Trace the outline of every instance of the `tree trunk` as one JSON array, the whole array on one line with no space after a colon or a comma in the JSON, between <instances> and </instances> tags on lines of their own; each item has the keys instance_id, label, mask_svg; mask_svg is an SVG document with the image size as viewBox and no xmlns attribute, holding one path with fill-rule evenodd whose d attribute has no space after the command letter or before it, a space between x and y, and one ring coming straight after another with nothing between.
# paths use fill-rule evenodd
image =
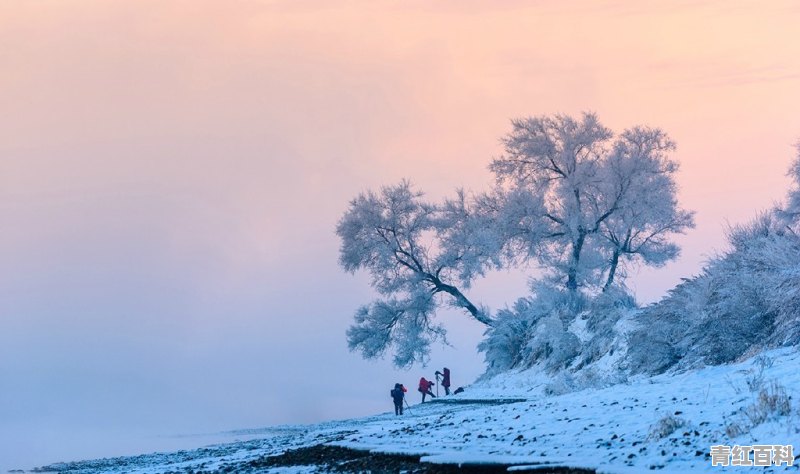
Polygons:
<instances>
[{"instance_id":1,"label":"tree trunk","mask_svg":"<svg viewBox=\"0 0 800 474\"><path fill-rule=\"evenodd\" d=\"M482 312L456 287L442 282L438 278L431 276L431 280L433 283L436 291L441 291L449 294L456 299L458 306L462 307L468 311L476 320L488 326L493 326L493 320L488 317Z\"/></svg>"},{"instance_id":2,"label":"tree trunk","mask_svg":"<svg viewBox=\"0 0 800 474\"><path fill-rule=\"evenodd\" d=\"M615 249L612 257L611 264L607 280L604 286L602 291L605 292L610 288L613 283L615 276L616 270L618 265L620 254L619 250Z\"/></svg>"},{"instance_id":3,"label":"tree trunk","mask_svg":"<svg viewBox=\"0 0 800 474\"><path fill-rule=\"evenodd\" d=\"M567 289L573 292L577 291L578 285L577 278L578 268L580 261L580 256L586 235L585 231L580 231L577 241L573 243L570 265L568 271Z\"/></svg>"}]
</instances>

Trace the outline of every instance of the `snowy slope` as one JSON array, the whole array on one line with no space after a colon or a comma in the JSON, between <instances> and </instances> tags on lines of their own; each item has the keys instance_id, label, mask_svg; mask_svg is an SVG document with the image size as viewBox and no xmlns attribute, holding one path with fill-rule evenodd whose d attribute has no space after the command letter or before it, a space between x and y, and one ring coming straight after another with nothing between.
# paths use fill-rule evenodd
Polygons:
<instances>
[{"instance_id":1,"label":"snowy slope","mask_svg":"<svg viewBox=\"0 0 800 474\"><path fill-rule=\"evenodd\" d=\"M800 393L800 352L786 347L737 364L711 367L691 372L634 379L628 383L547 397L541 392L547 378L534 371L510 374L469 387L465 393L410 407L402 418L386 413L370 417L304 426L275 428L264 432L265 439L176 453L54 466L62 472L138 472L159 473L183 470L217 470L279 453L292 448L323 443L383 453L418 454L425 463L485 463L553 465L592 468L602 472L641 472L657 469L666 472L798 472L800 467L800 417L797 400ZM707 453L714 444L742 445L765 444L793 445L797 459L793 467L712 467ZM790 396L791 414L766 413L761 424L751 427L753 408L758 406L759 391L766 389L768 393L785 393ZM661 419L685 423L670 434L659 428ZM736 425L744 432L731 439L725 432Z\"/></svg>"}]
</instances>

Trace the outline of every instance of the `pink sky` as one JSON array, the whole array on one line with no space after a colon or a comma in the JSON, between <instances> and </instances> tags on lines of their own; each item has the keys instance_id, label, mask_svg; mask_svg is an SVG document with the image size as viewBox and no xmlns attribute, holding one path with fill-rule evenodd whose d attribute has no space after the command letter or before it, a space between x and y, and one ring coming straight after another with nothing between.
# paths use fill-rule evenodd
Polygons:
<instances>
[{"instance_id":1,"label":"pink sky","mask_svg":"<svg viewBox=\"0 0 800 474\"><path fill-rule=\"evenodd\" d=\"M800 134L797 87L800 82L800 43L795 32L800 9L795 2L677 2L652 7L630 2L509 2L498 8L494 2L280 2L36 2L4 2L0 9L3 73L0 77L0 102L7 112L0 134L3 191L23 200L66 195L77 197L129 189L198 195L227 217L226 239L270 262L275 247L297 239L283 224L301 209L316 221L334 222L348 198L359 190L409 177L430 193L439 196L461 185L481 189L490 179L485 164L500 151L496 139L508 130L508 118L524 115L593 110L613 129L640 123L664 127L679 144L681 197L686 206L698 211L698 229L687 242L682 267L689 272L719 241L724 220L740 221L782 197L792 144ZM646 300L656 299L671 282L639 291ZM298 192L294 208L269 202ZM223 255L223 259L252 260L252 255Z\"/></svg>"},{"instance_id":2,"label":"pink sky","mask_svg":"<svg viewBox=\"0 0 800 474\"><path fill-rule=\"evenodd\" d=\"M644 303L656 300L683 277L698 272L705 258L724 247L724 225L744 221L783 198L789 183L785 175L800 134L800 6L794 1L561 2L553 1L348 2L278 1L81 1L41 0L0 2L0 218L5 225L0 237L0 372L13 384L29 387L53 413L79 410L95 395L78 389L48 396L40 391L56 373L70 384L125 373L100 404L115 414L115 393L129 390L130 381L170 393L141 401L141 409L179 406L208 366L218 367L219 386L158 427L167 431L236 428L278 422L307 421L385 409L366 389L358 401L338 387L329 401L314 400L299 408L274 391L275 380L301 388L308 378L267 363L307 344L298 366L329 363L343 373L361 373L365 379L384 377L389 365L365 363L345 350L344 332L357 305L372 298L365 278L345 276L336 266L338 242L332 232L349 199L363 190L409 178L436 198L460 186L481 190L492 181L486 168L513 116L590 111L615 130L638 124L663 127L678 144L680 199L685 207L697 211L697 228L681 239L683 256L664 270L643 272L631 285ZM459 373L466 379L481 373L480 357L471 354L481 328L452 325L457 348L439 354L464 361ZM524 277L503 275L474 288L472 298L498 307L524 290ZM9 425L53 427L57 420L31 404L30 411L0 412ZM181 421L211 407L219 413L205 425ZM336 373L320 375L320 383L340 386ZM27 358L18 355L38 343L47 348Z\"/></svg>"}]
</instances>

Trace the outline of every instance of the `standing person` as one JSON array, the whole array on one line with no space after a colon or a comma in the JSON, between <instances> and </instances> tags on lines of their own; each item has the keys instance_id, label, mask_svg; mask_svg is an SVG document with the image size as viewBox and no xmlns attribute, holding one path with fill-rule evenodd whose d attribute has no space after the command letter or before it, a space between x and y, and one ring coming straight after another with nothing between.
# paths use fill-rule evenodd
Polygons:
<instances>
[{"instance_id":1,"label":"standing person","mask_svg":"<svg viewBox=\"0 0 800 474\"><path fill-rule=\"evenodd\" d=\"M451 394L449 389L450 385L450 370L445 367L442 372L436 371L435 375L443 377L441 384L445 391L446 396Z\"/></svg>"},{"instance_id":2,"label":"standing person","mask_svg":"<svg viewBox=\"0 0 800 474\"><path fill-rule=\"evenodd\" d=\"M429 381L422 376L419 383L418 391L422 394L422 403L424 403L426 395L430 395L433 399L437 397L432 393L431 388L434 384L434 382Z\"/></svg>"},{"instance_id":3,"label":"standing person","mask_svg":"<svg viewBox=\"0 0 800 474\"><path fill-rule=\"evenodd\" d=\"M393 399L395 410L395 415L403 415L403 405L405 392L407 391L403 385L399 383L396 383L394 389L390 390L390 394Z\"/></svg>"}]
</instances>

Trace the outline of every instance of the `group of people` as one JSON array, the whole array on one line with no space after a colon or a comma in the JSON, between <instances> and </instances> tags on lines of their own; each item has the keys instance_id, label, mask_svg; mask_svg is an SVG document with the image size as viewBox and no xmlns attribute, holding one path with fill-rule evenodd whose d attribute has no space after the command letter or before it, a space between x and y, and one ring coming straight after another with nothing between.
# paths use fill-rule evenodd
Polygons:
<instances>
[{"instance_id":1,"label":"group of people","mask_svg":"<svg viewBox=\"0 0 800 474\"><path fill-rule=\"evenodd\" d=\"M403 415L403 405L405 398L405 394L407 390L402 384L396 383L394 388L389 392L394 402L395 412L396 415ZM427 394L432 398L437 398L431 389L437 384L421 376L418 387L418 391L422 394L422 401L424 404ZM437 380L441 377L441 385L445 391L445 395L450 395L450 370L445 367L442 372L436 371L435 376Z\"/></svg>"}]
</instances>

